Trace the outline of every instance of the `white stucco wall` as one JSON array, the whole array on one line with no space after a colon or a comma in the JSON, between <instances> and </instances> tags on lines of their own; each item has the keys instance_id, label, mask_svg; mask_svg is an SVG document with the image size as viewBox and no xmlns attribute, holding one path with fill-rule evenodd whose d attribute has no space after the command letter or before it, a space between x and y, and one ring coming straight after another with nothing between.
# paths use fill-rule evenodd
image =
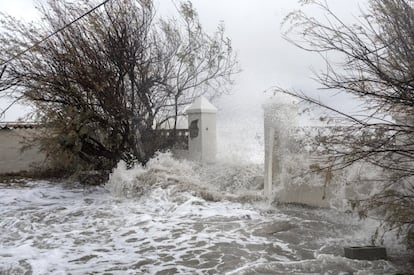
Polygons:
<instances>
[{"instance_id":1,"label":"white stucco wall","mask_svg":"<svg viewBox=\"0 0 414 275\"><path fill-rule=\"evenodd\" d=\"M29 138L36 134L37 129L0 129L0 174L11 173L15 173L23 171L30 171L44 165L46 157L44 153L39 152L39 146L34 146L23 151L22 150L25 144L25 139Z\"/></svg>"},{"instance_id":2,"label":"white stucco wall","mask_svg":"<svg viewBox=\"0 0 414 275\"><path fill-rule=\"evenodd\" d=\"M291 103L271 104L265 107L265 176L264 194L268 197L282 203L295 203L318 207L332 207L340 209L349 208L349 200L360 199L376 192L376 180L381 179L381 170L366 162L360 162L341 170L332 172L324 170L316 173L318 165L323 165L324 156L317 152L312 151L313 147L306 149L306 142L299 141L308 141L313 144L316 133L325 129L329 135L330 128L314 127L299 127L295 120L297 109Z\"/></svg>"},{"instance_id":3,"label":"white stucco wall","mask_svg":"<svg viewBox=\"0 0 414 275\"><path fill-rule=\"evenodd\" d=\"M301 176L302 173L307 173L310 164L309 157L306 153L297 153L292 151L292 147L296 147L292 138L292 132L297 126L297 114L298 110L295 102L290 102L286 100L283 102L270 103L264 106L265 157L264 194L268 197L282 203L295 203L308 205L316 207L329 207L331 202L332 192L332 185L325 185L324 177L319 175L307 176Z\"/></svg>"},{"instance_id":4,"label":"white stucco wall","mask_svg":"<svg viewBox=\"0 0 414 275\"><path fill-rule=\"evenodd\" d=\"M28 139L36 135L41 128L32 127L35 123L28 128L23 127L25 123L11 123L11 127L0 125L0 174L11 173L16 173L24 171L31 171L33 170L47 168L46 155L39 150L39 146L33 145L24 150L22 150L28 143ZM217 150L216 129L216 114L217 110L205 97L199 97L187 110L189 125L192 121L197 120L198 133L196 137L192 138L188 137L188 150L173 148L174 155L180 158L186 158L204 163L215 163Z\"/></svg>"}]
</instances>

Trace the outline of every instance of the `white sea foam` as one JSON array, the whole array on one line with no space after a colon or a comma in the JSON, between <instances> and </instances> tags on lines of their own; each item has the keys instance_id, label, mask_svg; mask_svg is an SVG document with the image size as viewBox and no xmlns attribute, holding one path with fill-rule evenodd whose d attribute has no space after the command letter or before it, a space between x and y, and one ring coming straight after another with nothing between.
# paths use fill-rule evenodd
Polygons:
<instances>
[{"instance_id":1,"label":"white sea foam","mask_svg":"<svg viewBox=\"0 0 414 275\"><path fill-rule=\"evenodd\" d=\"M165 153L158 153L154 158L149 161L145 167L138 165L131 169L127 169L125 164L121 161L111 175L106 187L113 195L127 198L140 197L157 188L165 189L174 194L186 192L204 199L214 201L228 200L235 201L257 200L264 199L261 195L261 191L263 183L262 170L262 166L254 163L248 164L221 162L207 166L184 160L175 159L170 152Z\"/></svg>"},{"instance_id":2,"label":"white sea foam","mask_svg":"<svg viewBox=\"0 0 414 275\"><path fill-rule=\"evenodd\" d=\"M28 186L13 187L2 185L0 195L0 252L0 273L18 274L29 272L36 274L82 274L91 272L121 274L163 274L176 272L180 274L230 273L234 274L269 273L279 270L289 273L325 272L332 274L354 270L366 270L382 275L397 270L391 263L382 261L370 263L351 260L342 257L342 245L369 244L370 235L376 227L369 221L359 222L354 216L333 210L311 209L300 207L274 207L263 201L248 203L242 203L223 199L216 201L206 200L192 189L185 190L179 186L187 186L188 179L198 179L200 185L209 185L201 180L204 176L196 173L200 167L174 160L168 155L161 155L146 167L133 170L116 169L111 181L117 177L123 180L123 188L110 190L118 190L115 197L106 188L94 187L69 186L61 183L33 182ZM153 183L140 196L132 196L125 188L136 189L136 178L141 178ZM176 172L178 167L182 168L181 172Z\"/></svg>"},{"instance_id":3,"label":"white sea foam","mask_svg":"<svg viewBox=\"0 0 414 275\"><path fill-rule=\"evenodd\" d=\"M386 261L365 262L342 258L344 245L368 245L377 223L370 220L360 221L353 215L334 210L313 209L295 206L275 206L261 196L263 180L262 130L248 127L248 121L240 134L232 120L229 128L222 124L221 146L218 164L205 166L184 160L177 160L169 153L159 154L144 167L139 166L127 170L124 163L119 163L105 187L88 187L71 184L46 182L9 183L0 185L0 274L83 274L87 273L138 274L250 274L254 273L277 274L343 274L351 272L383 274L393 273L400 268ZM387 244L391 253L403 253L403 247L391 238ZM230 141L238 136L238 146Z\"/></svg>"},{"instance_id":4,"label":"white sea foam","mask_svg":"<svg viewBox=\"0 0 414 275\"><path fill-rule=\"evenodd\" d=\"M90 189L68 188L60 184L39 183L28 187L16 188L2 188L0 195L1 234L0 273L20 274L30 270L35 274L81 274L90 272L122 274L161 274L176 272L182 274L224 273L228 272L239 273L271 272L284 269L287 273L298 272L323 271L332 274L342 271L364 269L379 274L385 274L397 270L387 262L368 264L342 258L342 245L368 244L370 235L374 229L348 215L334 211L299 208L275 208L262 202L250 204L233 202L226 200L212 202L194 194L193 190L179 190L176 183L159 184L147 189L144 195L127 197L114 196L103 188Z\"/></svg>"}]
</instances>

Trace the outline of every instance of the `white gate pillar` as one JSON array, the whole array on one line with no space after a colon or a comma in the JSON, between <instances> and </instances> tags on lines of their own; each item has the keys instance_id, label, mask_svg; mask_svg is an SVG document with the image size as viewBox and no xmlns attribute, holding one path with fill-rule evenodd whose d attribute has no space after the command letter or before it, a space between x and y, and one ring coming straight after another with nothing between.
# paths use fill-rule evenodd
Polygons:
<instances>
[{"instance_id":1,"label":"white gate pillar","mask_svg":"<svg viewBox=\"0 0 414 275\"><path fill-rule=\"evenodd\" d=\"M264 194L265 196L270 198L272 196L273 192L272 188L273 182L273 153L274 145L275 133L275 129L272 127L265 121L264 135L265 143L265 160L264 165L265 163L264 174L265 172L264 179Z\"/></svg>"},{"instance_id":2,"label":"white gate pillar","mask_svg":"<svg viewBox=\"0 0 414 275\"><path fill-rule=\"evenodd\" d=\"M190 159L204 163L213 163L216 159L216 142L216 116L217 110L205 97L201 96L195 100L193 104L186 110L188 116L189 134L189 155Z\"/></svg>"},{"instance_id":3,"label":"white gate pillar","mask_svg":"<svg viewBox=\"0 0 414 275\"><path fill-rule=\"evenodd\" d=\"M288 144L290 141L290 131L297 123L298 106L296 104L290 97L276 102L272 102L264 105L264 124L265 146L264 193L265 196L270 198L274 196L275 189L280 189L282 185L287 184L284 181L284 163L286 156L288 153Z\"/></svg>"}]
</instances>

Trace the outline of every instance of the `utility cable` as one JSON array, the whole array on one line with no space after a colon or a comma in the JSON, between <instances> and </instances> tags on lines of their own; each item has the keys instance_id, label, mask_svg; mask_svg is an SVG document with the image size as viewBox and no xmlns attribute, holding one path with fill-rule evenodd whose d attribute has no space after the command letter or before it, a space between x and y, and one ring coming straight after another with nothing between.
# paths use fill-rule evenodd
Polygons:
<instances>
[{"instance_id":1,"label":"utility cable","mask_svg":"<svg viewBox=\"0 0 414 275\"><path fill-rule=\"evenodd\" d=\"M0 79L1 79L7 67L7 65L4 65L1 71L0 75Z\"/></svg>"},{"instance_id":2,"label":"utility cable","mask_svg":"<svg viewBox=\"0 0 414 275\"><path fill-rule=\"evenodd\" d=\"M34 44L30 47L19 53L10 58L1 64L0 67L3 66L24 54L28 52L42 43L65 29L96 10L97 9L109 2L111 0L106 0L101 3L85 13L73 20L69 23L60 28ZM3 71L3 73L5 68L4 66Z\"/></svg>"}]
</instances>

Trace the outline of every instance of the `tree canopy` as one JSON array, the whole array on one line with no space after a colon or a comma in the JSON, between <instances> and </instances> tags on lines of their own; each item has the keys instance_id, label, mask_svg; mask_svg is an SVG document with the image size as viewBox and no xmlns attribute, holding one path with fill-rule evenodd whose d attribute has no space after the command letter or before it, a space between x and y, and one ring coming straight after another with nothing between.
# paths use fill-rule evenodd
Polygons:
<instances>
[{"instance_id":1,"label":"tree canopy","mask_svg":"<svg viewBox=\"0 0 414 275\"><path fill-rule=\"evenodd\" d=\"M158 15L152 0L111 0L92 12L87 13L99 4L95 1L83 0L74 3L62 0L50 1L39 9L43 17L40 24L21 22L2 13L0 23L0 64L11 59L0 81L1 96L12 96L34 106L37 119L46 125L46 130L40 138L45 151L58 162L69 170L91 168L109 169L122 159L128 162L137 161L144 164L157 151L166 146L158 137L155 130L168 124L174 130L185 106L201 95L216 97L227 92L232 83L232 76L238 72L237 61L229 40L224 34L224 28L221 24L213 35L207 34L203 29L191 2L182 2L177 7L177 15L168 18ZM56 32L55 34L26 53L13 59L17 54L35 44L42 38ZM85 13L89 14L75 23L62 28Z\"/></svg>"},{"instance_id":2,"label":"tree canopy","mask_svg":"<svg viewBox=\"0 0 414 275\"><path fill-rule=\"evenodd\" d=\"M324 145L327 156L325 169L335 170L344 168L359 162L367 162L383 171L377 183L379 191L371 197L354 203L362 216L366 216L374 209L383 222L385 230L396 230L406 236L410 246L414 248L414 72L414 2L410 0L370 0L368 9L361 13L354 24L347 24L331 10L326 1L301 1L318 7L325 13L325 19L318 20L299 11L291 14L286 18L285 23L289 28L286 38L302 49L320 54L326 59L326 70L316 74L316 78L321 85L321 89L345 93L357 98L363 102L363 113L358 115L342 112L306 95L305 92L282 89L276 89L283 92L328 109L333 117L339 118L348 126L339 128L319 141ZM338 64L328 57L330 53L336 53L343 57L343 62Z\"/></svg>"}]
</instances>

